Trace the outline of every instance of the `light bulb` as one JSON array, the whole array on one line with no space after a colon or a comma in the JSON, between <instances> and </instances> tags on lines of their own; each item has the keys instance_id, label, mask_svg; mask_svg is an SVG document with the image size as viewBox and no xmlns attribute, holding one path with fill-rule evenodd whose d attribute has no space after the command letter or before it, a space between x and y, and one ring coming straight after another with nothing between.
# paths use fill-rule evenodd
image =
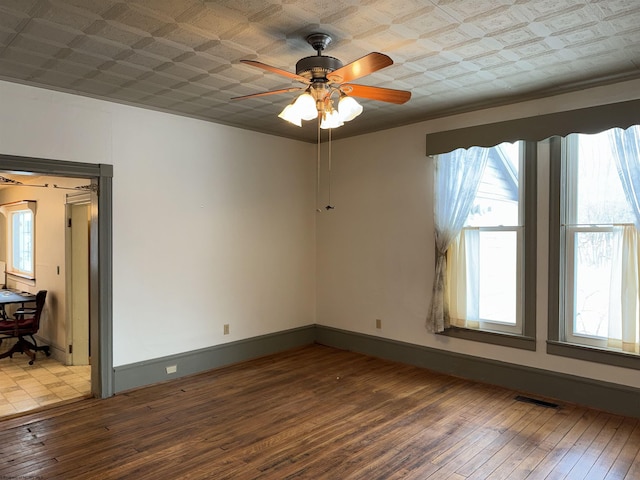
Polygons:
<instances>
[{"instance_id":1,"label":"light bulb","mask_svg":"<svg viewBox=\"0 0 640 480\"><path fill-rule=\"evenodd\" d=\"M318 113L315 99L310 93L306 92L299 96L296 100L293 105L297 110L302 120L311 120L318 117Z\"/></svg>"},{"instance_id":2,"label":"light bulb","mask_svg":"<svg viewBox=\"0 0 640 480\"><path fill-rule=\"evenodd\" d=\"M341 120L345 122L353 119L357 116L362 113L363 107L352 97L342 95L338 103L338 111Z\"/></svg>"},{"instance_id":3,"label":"light bulb","mask_svg":"<svg viewBox=\"0 0 640 480\"><path fill-rule=\"evenodd\" d=\"M303 126L301 125L301 117L298 111L293 104L288 104L283 110L278 116L278 117L283 119L299 127Z\"/></svg>"},{"instance_id":4,"label":"light bulb","mask_svg":"<svg viewBox=\"0 0 640 480\"><path fill-rule=\"evenodd\" d=\"M330 112L326 113L321 123L320 128L323 129L327 129L340 127L344 124L340 117L339 113L335 110L332 109Z\"/></svg>"}]
</instances>

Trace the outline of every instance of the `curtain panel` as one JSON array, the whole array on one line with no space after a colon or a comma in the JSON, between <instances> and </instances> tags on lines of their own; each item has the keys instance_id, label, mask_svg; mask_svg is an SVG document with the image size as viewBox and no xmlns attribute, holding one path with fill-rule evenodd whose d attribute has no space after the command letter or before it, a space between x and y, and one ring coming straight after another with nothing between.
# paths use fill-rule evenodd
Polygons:
<instances>
[{"instance_id":1,"label":"curtain panel","mask_svg":"<svg viewBox=\"0 0 640 480\"><path fill-rule=\"evenodd\" d=\"M447 251L462 229L472 207L488 158L488 148L473 147L467 150L459 149L437 157L435 167L435 194L434 211L437 258L431 304L426 322L426 326L429 331L436 333L441 332L450 327L449 297L447 277Z\"/></svg>"}]
</instances>

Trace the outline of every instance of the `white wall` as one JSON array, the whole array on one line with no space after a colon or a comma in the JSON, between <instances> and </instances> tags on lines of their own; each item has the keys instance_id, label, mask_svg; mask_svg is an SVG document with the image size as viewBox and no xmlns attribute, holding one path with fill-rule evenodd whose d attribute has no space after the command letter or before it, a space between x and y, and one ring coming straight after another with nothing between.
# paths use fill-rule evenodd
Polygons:
<instances>
[{"instance_id":1,"label":"white wall","mask_svg":"<svg viewBox=\"0 0 640 480\"><path fill-rule=\"evenodd\" d=\"M0 81L0 153L7 154L114 165L113 192L113 257L114 367L315 323L315 190L313 145L177 116ZM230 335L223 336L223 324L230 324Z\"/></svg>"},{"instance_id":2,"label":"white wall","mask_svg":"<svg viewBox=\"0 0 640 480\"><path fill-rule=\"evenodd\" d=\"M546 288L548 229L540 222L538 232L537 350L533 352L430 334L424 328L431 295L435 257L433 214L433 160L425 156L426 133L607 103L640 97L640 82L635 81L561 96L426 122L333 142L332 201L336 210L319 214L317 239L318 291L317 320L319 324L445 350L633 386L640 387L638 371L576 360L546 354L547 322L547 292ZM544 199L548 188L548 148L540 145L539 197ZM548 206L546 199L538 203L539 216L545 217ZM382 319L382 330L375 329L375 319Z\"/></svg>"}]
</instances>

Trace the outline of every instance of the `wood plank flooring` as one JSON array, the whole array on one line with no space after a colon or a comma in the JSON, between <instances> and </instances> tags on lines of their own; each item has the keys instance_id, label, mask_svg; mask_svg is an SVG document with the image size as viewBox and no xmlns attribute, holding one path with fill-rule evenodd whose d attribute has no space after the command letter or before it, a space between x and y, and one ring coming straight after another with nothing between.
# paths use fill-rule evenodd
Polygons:
<instances>
[{"instance_id":1,"label":"wood plank flooring","mask_svg":"<svg viewBox=\"0 0 640 480\"><path fill-rule=\"evenodd\" d=\"M202 374L135 390L104 400L88 400L0 422L0 478L83 479L385 479L627 479L640 479L640 421L571 405L547 408L515 400L516 392L437 374L423 369L316 345L233 365Z\"/></svg>"}]
</instances>

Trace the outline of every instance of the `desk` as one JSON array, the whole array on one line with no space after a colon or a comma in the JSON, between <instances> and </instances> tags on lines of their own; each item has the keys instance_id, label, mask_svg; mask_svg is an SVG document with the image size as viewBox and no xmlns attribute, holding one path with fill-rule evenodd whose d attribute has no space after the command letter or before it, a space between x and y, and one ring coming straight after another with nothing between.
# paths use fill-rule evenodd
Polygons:
<instances>
[{"instance_id":1,"label":"desk","mask_svg":"<svg viewBox=\"0 0 640 480\"><path fill-rule=\"evenodd\" d=\"M25 292L20 292L6 289L2 289L0 292L0 318L5 320L12 321L7 316L5 309L6 305L13 304L20 304L24 307L24 303L34 302L36 298L35 295ZM14 353L26 353L30 358L30 364L33 364L35 357L35 346L20 336L17 343L8 351L0 355L0 359L7 357L11 357Z\"/></svg>"},{"instance_id":2,"label":"desk","mask_svg":"<svg viewBox=\"0 0 640 480\"><path fill-rule=\"evenodd\" d=\"M36 297L32 294L25 292L20 292L12 290L6 289L0 289L0 317L5 320L8 319L5 309L6 305L11 304L21 304L24 308L24 304L30 302L34 302Z\"/></svg>"}]
</instances>

